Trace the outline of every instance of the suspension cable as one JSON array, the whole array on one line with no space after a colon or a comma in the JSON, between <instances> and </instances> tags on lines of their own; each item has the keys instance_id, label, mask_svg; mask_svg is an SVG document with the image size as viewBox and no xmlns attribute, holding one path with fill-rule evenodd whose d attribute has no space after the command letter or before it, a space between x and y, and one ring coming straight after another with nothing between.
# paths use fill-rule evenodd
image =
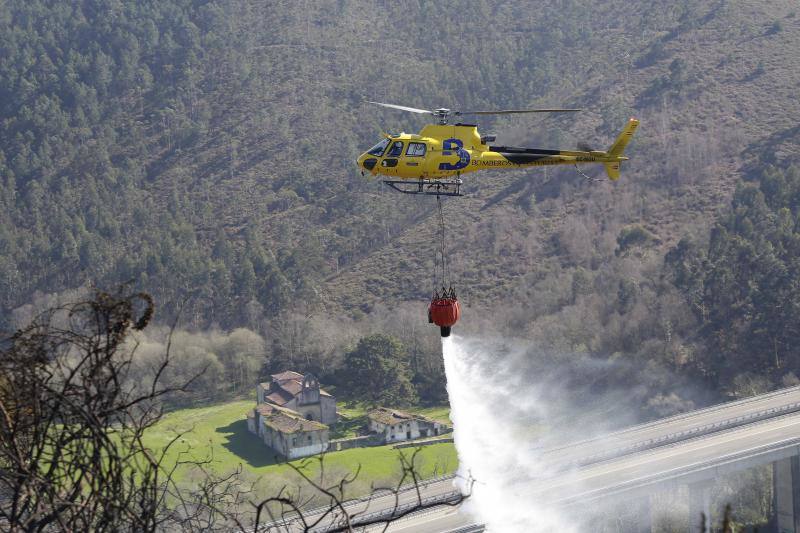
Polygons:
<instances>
[{"instance_id":1,"label":"suspension cable","mask_svg":"<svg viewBox=\"0 0 800 533\"><path fill-rule=\"evenodd\" d=\"M441 257L441 280L442 288L446 290L450 280L450 276L447 263L446 248L446 230L441 199L439 195L437 195L437 205L439 217L440 244L437 256Z\"/></svg>"},{"instance_id":2,"label":"suspension cable","mask_svg":"<svg viewBox=\"0 0 800 533\"><path fill-rule=\"evenodd\" d=\"M434 262L433 279L432 298L438 298L438 293L440 276L439 275L440 270L439 265L439 260L440 252L438 248L438 242L434 249Z\"/></svg>"}]
</instances>

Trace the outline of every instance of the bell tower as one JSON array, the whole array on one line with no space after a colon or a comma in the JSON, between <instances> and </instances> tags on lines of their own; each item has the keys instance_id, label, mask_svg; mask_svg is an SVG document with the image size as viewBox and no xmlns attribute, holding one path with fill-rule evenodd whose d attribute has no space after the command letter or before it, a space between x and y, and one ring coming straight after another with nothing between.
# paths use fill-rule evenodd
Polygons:
<instances>
[{"instance_id":1,"label":"bell tower","mask_svg":"<svg viewBox=\"0 0 800 533\"><path fill-rule=\"evenodd\" d=\"M302 387L299 400L299 404L303 405L308 404L319 403L320 399L320 387L317 379L312 373L308 373L303 376Z\"/></svg>"}]
</instances>

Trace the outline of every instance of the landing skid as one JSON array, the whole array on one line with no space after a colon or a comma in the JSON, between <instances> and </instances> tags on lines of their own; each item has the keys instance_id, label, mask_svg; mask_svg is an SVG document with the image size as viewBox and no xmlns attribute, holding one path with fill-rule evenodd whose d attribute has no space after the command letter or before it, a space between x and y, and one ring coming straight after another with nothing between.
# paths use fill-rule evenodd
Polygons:
<instances>
[{"instance_id":1,"label":"landing skid","mask_svg":"<svg viewBox=\"0 0 800 533\"><path fill-rule=\"evenodd\" d=\"M439 196L463 196L460 192L460 187L462 183L462 179L446 180L419 179L415 181L411 180L383 180L384 183L395 190L405 194L419 194Z\"/></svg>"}]
</instances>

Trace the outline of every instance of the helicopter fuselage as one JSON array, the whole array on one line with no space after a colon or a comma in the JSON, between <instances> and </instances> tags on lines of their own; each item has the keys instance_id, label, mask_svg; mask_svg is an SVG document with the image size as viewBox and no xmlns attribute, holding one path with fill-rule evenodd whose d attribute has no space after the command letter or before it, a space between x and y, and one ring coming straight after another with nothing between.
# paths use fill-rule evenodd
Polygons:
<instances>
[{"instance_id":1,"label":"helicopter fuselage","mask_svg":"<svg viewBox=\"0 0 800 533\"><path fill-rule=\"evenodd\" d=\"M622 151L638 125L638 121L632 119L609 151L577 151L511 147L489 145L495 138L487 136L482 138L475 125L461 124L449 125L433 124L427 125L417 134L388 135L377 145L359 157L357 163L363 172L401 180L442 180L481 170L590 163L604 163L610 179L619 178L619 163L629 159L622 155Z\"/></svg>"}]
</instances>

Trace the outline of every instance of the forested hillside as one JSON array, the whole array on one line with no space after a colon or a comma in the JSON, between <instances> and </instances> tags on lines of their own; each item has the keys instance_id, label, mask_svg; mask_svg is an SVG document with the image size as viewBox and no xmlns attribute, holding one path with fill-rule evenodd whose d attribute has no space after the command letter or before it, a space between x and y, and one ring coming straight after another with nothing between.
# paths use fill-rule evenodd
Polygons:
<instances>
[{"instance_id":1,"label":"forested hillside","mask_svg":"<svg viewBox=\"0 0 800 533\"><path fill-rule=\"evenodd\" d=\"M721 261L738 262L742 240L767 234L783 280L791 278L798 252L792 244L797 221L792 160L799 146L800 18L792 0L646 1L487 2L371 2L360 0L285 2L168 0L159 2L8 0L0 8L0 327L12 328L12 310L31 301L37 293L57 293L91 283L107 287L126 281L155 295L161 323L168 323L180 308L184 323L193 328L246 326L263 334L273 363L298 359L332 377L347 347L361 334L383 330L400 337L413 357L416 382L440 378L436 331L425 327L424 300L430 292L436 222L433 199L407 198L359 175L353 161L385 131L417 130L424 120L364 105L366 99L424 107L483 108L553 106L584 107L578 116L483 121L479 127L507 143L571 149L581 141L605 149L630 115L642 120L619 182L588 182L569 169L479 173L467 177L469 196L445 202L455 280L466 306L462 330L499 332L531 339L550 350L628 360L710 380L720 390L737 394L790 379L789 333L758 333L775 318L764 310L771 298L742 294L756 312L743 312L730 287L753 282L750 273L722 274ZM682 408L664 378L650 389L653 410ZM786 305L800 306L791 289L776 288ZM765 177L767 182L739 187L731 215L727 212L738 183ZM726 364L730 352L742 363Z\"/></svg>"}]
</instances>

